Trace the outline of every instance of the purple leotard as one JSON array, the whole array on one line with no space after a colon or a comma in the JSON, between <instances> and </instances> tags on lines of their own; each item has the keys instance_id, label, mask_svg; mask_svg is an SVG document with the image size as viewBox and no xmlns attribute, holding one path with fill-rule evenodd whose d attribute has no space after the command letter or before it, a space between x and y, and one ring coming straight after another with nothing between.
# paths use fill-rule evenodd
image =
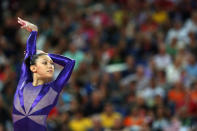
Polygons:
<instances>
[{"instance_id":1,"label":"purple leotard","mask_svg":"<svg viewBox=\"0 0 197 131\"><path fill-rule=\"evenodd\" d=\"M19 82L15 93L13 111L13 115L14 131L45 131L47 130L46 125L46 120L49 113L52 108L56 105L58 98L59 95L62 89L70 77L74 66L75 65L75 61L65 57L58 55L53 54L49 54L49 55L54 62L64 67L63 69L58 76L56 80L52 81L52 82L37 86L33 86L32 83L32 78L31 73L29 69L23 61L22 68L22 70ZM32 31L27 41L27 43L25 59L29 57L31 58L35 53L36 55L36 41L37 33L36 31Z\"/></svg>"}]
</instances>

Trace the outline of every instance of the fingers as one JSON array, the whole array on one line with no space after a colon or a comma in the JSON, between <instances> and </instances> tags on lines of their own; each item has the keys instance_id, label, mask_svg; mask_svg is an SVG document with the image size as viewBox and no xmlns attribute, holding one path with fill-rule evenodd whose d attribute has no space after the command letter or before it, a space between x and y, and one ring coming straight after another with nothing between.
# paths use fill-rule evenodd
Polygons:
<instances>
[{"instance_id":1,"label":"fingers","mask_svg":"<svg viewBox=\"0 0 197 131\"><path fill-rule=\"evenodd\" d=\"M22 30L24 27L26 29L28 25L28 22L24 20L22 20L22 19L18 17L18 22L21 26ZM28 31L29 31L29 30L28 29Z\"/></svg>"},{"instance_id":2,"label":"fingers","mask_svg":"<svg viewBox=\"0 0 197 131\"><path fill-rule=\"evenodd\" d=\"M41 50L37 50L38 55L40 53L47 53Z\"/></svg>"},{"instance_id":3,"label":"fingers","mask_svg":"<svg viewBox=\"0 0 197 131\"><path fill-rule=\"evenodd\" d=\"M26 25L27 27L27 22L18 17L18 22L21 26L21 28L25 28Z\"/></svg>"},{"instance_id":4,"label":"fingers","mask_svg":"<svg viewBox=\"0 0 197 131\"><path fill-rule=\"evenodd\" d=\"M24 24L24 21L18 17L18 23L22 25Z\"/></svg>"},{"instance_id":5,"label":"fingers","mask_svg":"<svg viewBox=\"0 0 197 131\"><path fill-rule=\"evenodd\" d=\"M19 16L18 19L18 20L22 20Z\"/></svg>"}]
</instances>

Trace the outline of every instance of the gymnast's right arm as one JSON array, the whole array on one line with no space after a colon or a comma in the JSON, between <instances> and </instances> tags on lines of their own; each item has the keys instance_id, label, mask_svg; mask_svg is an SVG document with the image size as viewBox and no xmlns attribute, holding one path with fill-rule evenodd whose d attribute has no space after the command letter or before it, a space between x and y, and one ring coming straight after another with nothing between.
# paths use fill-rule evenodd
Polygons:
<instances>
[{"instance_id":1,"label":"gymnast's right arm","mask_svg":"<svg viewBox=\"0 0 197 131\"><path fill-rule=\"evenodd\" d=\"M31 58L35 53L36 55L36 43L37 33L38 29L37 26L36 26L32 24L27 21L23 20L19 18L18 17L18 22L21 26L21 28L25 29L30 32L31 32L29 38L27 40L25 54L24 62L22 63L21 72L19 83L22 83L23 81L32 79L31 73L28 66L27 66L25 62L27 58L31 59ZM22 84L17 84L20 85Z\"/></svg>"}]
</instances>

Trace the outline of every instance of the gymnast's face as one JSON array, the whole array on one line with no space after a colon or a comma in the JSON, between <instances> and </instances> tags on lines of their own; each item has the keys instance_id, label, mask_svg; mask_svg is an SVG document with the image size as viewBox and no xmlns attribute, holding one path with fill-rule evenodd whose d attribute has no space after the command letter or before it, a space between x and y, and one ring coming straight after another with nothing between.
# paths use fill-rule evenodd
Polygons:
<instances>
[{"instance_id":1,"label":"gymnast's face","mask_svg":"<svg viewBox=\"0 0 197 131\"><path fill-rule=\"evenodd\" d=\"M40 56L36 59L35 64L30 66L30 70L37 76L37 78L45 80L46 79L52 79L54 72L54 64L51 58L47 55L43 55L41 56Z\"/></svg>"}]
</instances>

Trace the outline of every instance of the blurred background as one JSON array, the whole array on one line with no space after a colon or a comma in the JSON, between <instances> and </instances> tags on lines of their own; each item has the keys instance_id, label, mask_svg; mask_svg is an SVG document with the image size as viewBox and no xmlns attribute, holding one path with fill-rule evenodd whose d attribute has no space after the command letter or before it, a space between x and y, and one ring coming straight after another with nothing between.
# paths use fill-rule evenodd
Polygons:
<instances>
[{"instance_id":1,"label":"blurred background","mask_svg":"<svg viewBox=\"0 0 197 131\"><path fill-rule=\"evenodd\" d=\"M69 82L62 91L57 105L51 112L47 120L47 125L48 131L168 131L197 131L197 9L197 0L55 0L0 0L0 131L12 131L12 104L14 94L20 74L21 64L23 60L26 43L29 33L20 29L17 23L17 16L34 23L39 27L39 31L37 39L37 48L46 52L60 54L76 60L76 66ZM56 65L56 70L54 79L63 67Z\"/></svg>"}]
</instances>

